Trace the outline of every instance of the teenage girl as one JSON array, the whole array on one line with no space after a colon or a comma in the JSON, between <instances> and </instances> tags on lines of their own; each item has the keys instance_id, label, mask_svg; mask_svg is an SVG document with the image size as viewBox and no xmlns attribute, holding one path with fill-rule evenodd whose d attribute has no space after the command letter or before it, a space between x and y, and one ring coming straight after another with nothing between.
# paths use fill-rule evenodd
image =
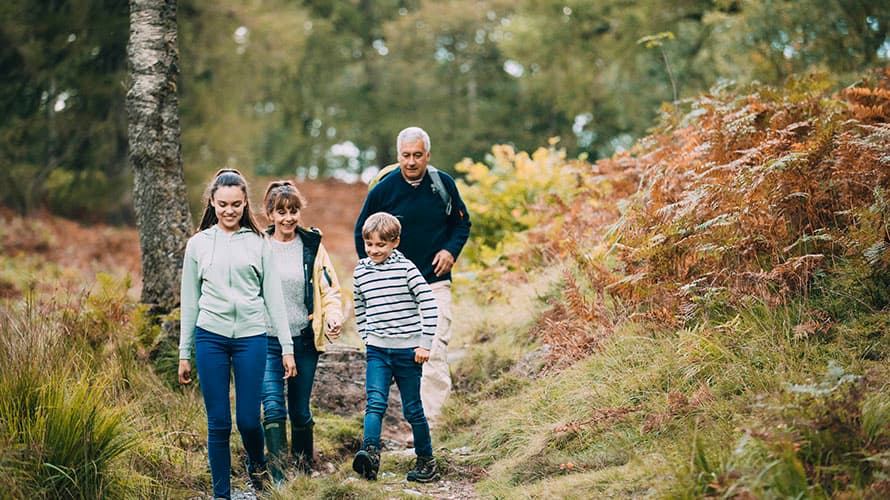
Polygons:
<instances>
[{"instance_id":1,"label":"teenage girl","mask_svg":"<svg viewBox=\"0 0 890 500\"><path fill-rule=\"evenodd\" d=\"M231 498L231 460L229 440L232 425L229 395L230 374L234 373L236 421L248 459L248 470L253 487L261 489L266 467L260 411L260 397L265 369L267 343L279 344L283 353L280 359L284 378L296 376L291 336L287 332L287 315L270 244L262 235L250 211L247 182L237 170L225 169L219 171L207 189L207 201L199 231L188 240L184 257L181 290L181 324L179 382L187 385L191 380L190 356L193 345L208 424L208 451L214 498ZM267 342L266 315L281 334L276 341Z\"/></svg>"}]
</instances>

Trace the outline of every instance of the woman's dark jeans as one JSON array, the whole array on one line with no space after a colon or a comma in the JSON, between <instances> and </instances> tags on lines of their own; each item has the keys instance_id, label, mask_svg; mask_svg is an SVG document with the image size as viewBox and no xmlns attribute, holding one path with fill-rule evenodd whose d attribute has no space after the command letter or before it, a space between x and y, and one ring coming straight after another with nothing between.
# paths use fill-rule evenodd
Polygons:
<instances>
[{"instance_id":1,"label":"woman's dark jeans","mask_svg":"<svg viewBox=\"0 0 890 500\"><path fill-rule=\"evenodd\" d=\"M293 337L294 347L294 356L297 369L297 376L287 379L287 401L285 405L284 384L284 370L282 362L282 348L277 340L269 338L266 354L265 372L262 390L263 416L265 422L285 420L290 416L292 426L303 427L313 423L310 408L310 399L320 352L315 347L311 327L307 327L298 337Z\"/></svg>"},{"instance_id":2,"label":"woman's dark jeans","mask_svg":"<svg viewBox=\"0 0 890 500\"><path fill-rule=\"evenodd\" d=\"M206 411L208 424L208 454L213 486L214 497L230 498L231 480L231 458L229 441L232 425L229 393L231 374L234 373L236 421L249 462L249 468L265 464L263 431L260 416L260 399L264 370L267 339L265 334L243 338L229 338L195 327L195 349L197 370Z\"/></svg>"}]
</instances>

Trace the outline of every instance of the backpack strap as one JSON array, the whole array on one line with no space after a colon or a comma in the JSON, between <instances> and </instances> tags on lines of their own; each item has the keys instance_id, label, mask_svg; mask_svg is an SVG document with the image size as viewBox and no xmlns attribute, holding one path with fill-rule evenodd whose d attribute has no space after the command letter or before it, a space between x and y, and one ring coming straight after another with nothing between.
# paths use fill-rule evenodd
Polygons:
<instances>
[{"instance_id":1,"label":"backpack strap","mask_svg":"<svg viewBox=\"0 0 890 500\"><path fill-rule=\"evenodd\" d=\"M452 206L451 197L444 185L438 170L434 167L428 164L427 171L430 175L433 189L440 197L445 205L445 212L446 216L450 216L452 211Z\"/></svg>"},{"instance_id":2,"label":"backpack strap","mask_svg":"<svg viewBox=\"0 0 890 500\"><path fill-rule=\"evenodd\" d=\"M452 199L450 194L445 187L438 169L431 165L427 165L427 171L430 176L433 191L440 197L445 206L445 212L446 216L450 216L452 211ZM398 163L386 166L378 172L369 184L368 193L376 186L378 182L391 173L397 171L399 167Z\"/></svg>"},{"instance_id":3,"label":"backpack strap","mask_svg":"<svg viewBox=\"0 0 890 500\"><path fill-rule=\"evenodd\" d=\"M389 174L399 168L399 163L395 163L386 166L381 169L374 177L370 182L368 188L369 193L375 185L381 180Z\"/></svg>"}]
</instances>

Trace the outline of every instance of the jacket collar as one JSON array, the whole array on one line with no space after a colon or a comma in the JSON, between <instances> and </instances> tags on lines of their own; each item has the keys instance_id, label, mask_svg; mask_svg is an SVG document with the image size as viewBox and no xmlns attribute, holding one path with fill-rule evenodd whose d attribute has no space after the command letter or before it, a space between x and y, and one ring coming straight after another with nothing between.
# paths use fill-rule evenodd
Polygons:
<instances>
[{"instance_id":1,"label":"jacket collar","mask_svg":"<svg viewBox=\"0 0 890 500\"><path fill-rule=\"evenodd\" d=\"M366 257L368 264L374 266L382 266L398 262L404 259L403 255L398 249L394 249L390 255L382 262L378 264L373 261L370 257Z\"/></svg>"},{"instance_id":2,"label":"jacket collar","mask_svg":"<svg viewBox=\"0 0 890 500\"><path fill-rule=\"evenodd\" d=\"M300 238L305 248L307 248L311 250L313 254L319 246L322 238L322 234L319 228L312 227L306 228L298 226L296 229L296 233ZM274 225L271 225L266 228L265 233L271 238L275 231Z\"/></svg>"},{"instance_id":3,"label":"jacket collar","mask_svg":"<svg viewBox=\"0 0 890 500\"><path fill-rule=\"evenodd\" d=\"M215 235L224 234L223 230L219 228L217 224L214 225L202 231L204 233L208 235ZM242 226L232 234L232 236L241 234L247 232L253 232L248 228Z\"/></svg>"}]
</instances>

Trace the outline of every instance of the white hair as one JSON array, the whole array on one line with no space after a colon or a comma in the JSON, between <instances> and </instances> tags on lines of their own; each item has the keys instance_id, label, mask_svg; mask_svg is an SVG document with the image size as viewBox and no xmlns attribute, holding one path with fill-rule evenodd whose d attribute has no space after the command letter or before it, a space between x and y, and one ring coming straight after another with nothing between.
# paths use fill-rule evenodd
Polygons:
<instances>
[{"instance_id":1,"label":"white hair","mask_svg":"<svg viewBox=\"0 0 890 500\"><path fill-rule=\"evenodd\" d=\"M427 132L418 127L409 127L404 129L398 134L397 141L397 153L399 153L403 144L415 142L419 140L423 140L426 152L430 153L431 143L430 138Z\"/></svg>"}]
</instances>

